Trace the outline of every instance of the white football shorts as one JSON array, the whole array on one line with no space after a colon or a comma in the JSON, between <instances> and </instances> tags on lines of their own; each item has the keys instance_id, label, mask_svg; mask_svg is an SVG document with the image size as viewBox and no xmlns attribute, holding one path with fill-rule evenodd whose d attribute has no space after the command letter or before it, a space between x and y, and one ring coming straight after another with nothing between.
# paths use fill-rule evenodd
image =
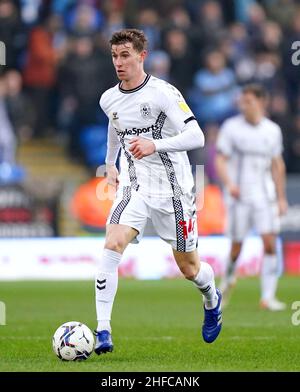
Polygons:
<instances>
[{"instance_id":1,"label":"white football shorts","mask_svg":"<svg viewBox=\"0 0 300 392\"><path fill-rule=\"evenodd\" d=\"M165 241L171 245L173 249L183 252L189 252L197 249L198 240L197 217L196 212L195 199L194 195L188 193L183 195L179 198L171 197L161 198L147 197L134 190L129 185L119 189L107 220L107 224L120 224L129 226L137 230L138 234L132 243L137 243L141 240L148 218L152 221L153 226L159 236Z\"/></svg>"},{"instance_id":2,"label":"white football shorts","mask_svg":"<svg viewBox=\"0 0 300 392\"><path fill-rule=\"evenodd\" d=\"M242 242L252 228L258 235L267 234L278 234L280 230L280 222L277 203L275 202L264 201L260 202L250 202L234 201L228 205L227 224L227 234L234 242Z\"/></svg>"}]
</instances>

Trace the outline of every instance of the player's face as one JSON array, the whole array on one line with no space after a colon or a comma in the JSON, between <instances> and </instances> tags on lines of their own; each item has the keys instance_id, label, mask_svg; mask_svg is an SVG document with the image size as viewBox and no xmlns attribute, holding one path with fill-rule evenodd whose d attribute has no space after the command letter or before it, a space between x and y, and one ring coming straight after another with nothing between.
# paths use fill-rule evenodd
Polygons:
<instances>
[{"instance_id":1,"label":"player's face","mask_svg":"<svg viewBox=\"0 0 300 392\"><path fill-rule=\"evenodd\" d=\"M128 81L134 78L140 71L143 67L143 63L146 55L146 51L138 52L133 48L132 43L127 43L123 44L117 45L112 45L111 52L112 50L112 56L113 64L115 68L118 79Z\"/></svg>"},{"instance_id":2,"label":"player's face","mask_svg":"<svg viewBox=\"0 0 300 392\"><path fill-rule=\"evenodd\" d=\"M261 98L256 97L254 94L250 93L245 93L241 95L239 103L239 107L242 113L245 117L250 119L257 115L259 113L263 114L265 104L263 99Z\"/></svg>"}]
</instances>

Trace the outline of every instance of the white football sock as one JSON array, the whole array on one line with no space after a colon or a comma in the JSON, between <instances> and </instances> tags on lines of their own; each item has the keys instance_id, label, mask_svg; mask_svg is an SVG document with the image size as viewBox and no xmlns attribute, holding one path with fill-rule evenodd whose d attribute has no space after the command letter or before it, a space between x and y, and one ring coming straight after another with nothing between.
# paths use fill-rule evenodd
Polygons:
<instances>
[{"instance_id":1,"label":"white football sock","mask_svg":"<svg viewBox=\"0 0 300 392\"><path fill-rule=\"evenodd\" d=\"M274 298L276 293L278 278L278 271L277 256L275 255L265 254L261 271L261 299L267 301Z\"/></svg>"},{"instance_id":2,"label":"white football sock","mask_svg":"<svg viewBox=\"0 0 300 392\"><path fill-rule=\"evenodd\" d=\"M207 263L201 262L200 266L200 270L197 276L193 280L197 288L202 292L204 300L205 308L208 309L212 309L216 307L218 302L218 297L216 291L214 277L214 273L212 267Z\"/></svg>"},{"instance_id":3,"label":"white football sock","mask_svg":"<svg viewBox=\"0 0 300 392\"><path fill-rule=\"evenodd\" d=\"M119 253L108 249L104 249L98 272L97 273L95 281L96 301L96 308L98 325L97 327L97 331L103 330L107 330L111 332L111 328L110 323L113 304L114 299L117 291L118 281L118 266L121 260L122 255Z\"/></svg>"}]
</instances>

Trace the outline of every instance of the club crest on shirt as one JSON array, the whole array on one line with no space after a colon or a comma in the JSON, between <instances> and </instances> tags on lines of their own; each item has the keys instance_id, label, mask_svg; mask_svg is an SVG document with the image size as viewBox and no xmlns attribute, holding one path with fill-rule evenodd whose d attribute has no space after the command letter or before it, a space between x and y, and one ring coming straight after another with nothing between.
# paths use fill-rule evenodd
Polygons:
<instances>
[{"instance_id":1,"label":"club crest on shirt","mask_svg":"<svg viewBox=\"0 0 300 392\"><path fill-rule=\"evenodd\" d=\"M140 106L140 112L142 117L145 118L145 119L150 117L151 115L151 109L149 104L147 103L142 103Z\"/></svg>"}]
</instances>

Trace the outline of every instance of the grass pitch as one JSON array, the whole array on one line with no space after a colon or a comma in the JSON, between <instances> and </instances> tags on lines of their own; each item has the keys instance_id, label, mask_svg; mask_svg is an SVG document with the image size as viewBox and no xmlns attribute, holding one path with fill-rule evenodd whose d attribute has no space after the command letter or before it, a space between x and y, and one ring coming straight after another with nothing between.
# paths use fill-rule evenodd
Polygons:
<instances>
[{"instance_id":1,"label":"grass pitch","mask_svg":"<svg viewBox=\"0 0 300 392\"><path fill-rule=\"evenodd\" d=\"M254 278L239 280L230 304L223 312L223 329L218 339L210 345L203 342L201 335L201 328L203 317L202 300L198 292L191 283L184 280L140 281L120 279L118 292L113 312L113 336L115 352L98 357L94 354L85 362L61 362L52 351L52 336L57 327L67 321L76 320L87 324L92 330L95 326L94 289L94 282L0 282L0 301L5 302L7 311L7 326L0 326L0 371L154 371L300 371L300 326L294 326L291 321L292 314L291 303L300 299L299 278L285 277L280 280L279 297L288 303L288 308L285 312L272 313L258 309L259 291L259 280Z\"/></svg>"}]
</instances>

